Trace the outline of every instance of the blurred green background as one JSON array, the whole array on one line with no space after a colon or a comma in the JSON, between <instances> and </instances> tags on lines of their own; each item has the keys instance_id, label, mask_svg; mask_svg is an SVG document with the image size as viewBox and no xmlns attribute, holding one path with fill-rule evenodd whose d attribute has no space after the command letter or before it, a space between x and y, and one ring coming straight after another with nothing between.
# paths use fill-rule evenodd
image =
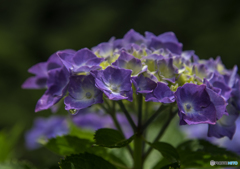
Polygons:
<instances>
[{"instance_id":1,"label":"blurred green background","mask_svg":"<svg viewBox=\"0 0 240 169\"><path fill-rule=\"evenodd\" d=\"M5 128L9 129L15 124L20 122L24 124L25 130L31 127L34 118L38 116L47 116L51 115L50 110L34 113L35 104L45 90L25 90L21 89L21 85L27 78L31 76L27 71L31 66L39 62L46 61L51 54L59 50L70 48L77 50L86 47L90 48L102 42L107 41L113 36L117 38L122 38L125 33L132 28L144 35L144 31L150 31L157 35L172 30L183 44L183 50L195 50L197 55L202 59L206 59L211 57L215 58L220 55L224 64L229 69L240 63L240 1L236 0L214 0L210 1L204 0L200 1L188 0L124 0L120 1L100 0L94 0L90 1L84 0L41 0L37 1L29 0L0 0L0 93L1 97L0 104L1 109L0 116L0 130ZM38 166L50 165L54 162L59 159L47 150L41 149L31 152L26 150L24 146L24 135L22 134L16 150L16 157L20 159L26 159ZM66 114L62 107L60 114Z\"/></svg>"}]
</instances>

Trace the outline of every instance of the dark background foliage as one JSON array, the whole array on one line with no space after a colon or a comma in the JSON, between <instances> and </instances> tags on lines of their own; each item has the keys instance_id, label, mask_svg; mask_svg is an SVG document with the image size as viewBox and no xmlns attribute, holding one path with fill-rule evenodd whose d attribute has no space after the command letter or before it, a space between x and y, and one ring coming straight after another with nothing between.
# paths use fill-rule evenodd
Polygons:
<instances>
[{"instance_id":1,"label":"dark background foliage","mask_svg":"<svg viewBox=\"0 0 240 169\"><path fill-rule=\"evenodd\" d=\"M26 70L36 63L46 61L51 54L59 50L70 48L77 50L86 47L90 48L102 42L107 41L113 36L120 39L131 27L142 34L146 31L150 31L157 35L172 30L183 44L183 50L195 50L197 55L202 59L206 59L211 57L215 58L220 55L224 64L229 69L240 63L240 1L236 0L214 0L210 1L180 0L130 0L115 1L105 0L94 0L90 1L84 0L41 0L37 1L29 0L0 0L0 93L1 97L0 104L1 109L0 116L0 129L9 128L20 121L24 124L26 129L31 127L34 118L38 116L48 116L52 113L48 110L37 113L34 113L35 104L44 91L42 90L24 90L20 88L25 79L31 76ZM38 166L45 166L52 163L53 158L58 159L48 151L44 149L37 150L33 152L26 151L24 145L24 139L23 134L17 148L17 156L21 159L25 159L29 160ZM62 107L61 114L66 114Z\"/></svg>"}]
</instances>

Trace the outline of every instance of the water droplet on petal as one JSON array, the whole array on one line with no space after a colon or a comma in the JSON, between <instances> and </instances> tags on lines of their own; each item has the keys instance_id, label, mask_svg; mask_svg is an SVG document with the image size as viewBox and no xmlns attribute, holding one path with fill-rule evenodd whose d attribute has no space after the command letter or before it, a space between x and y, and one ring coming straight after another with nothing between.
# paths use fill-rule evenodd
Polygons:
<instances>
[{"instance_id":1,"label":"water droplet on petal","mask_svg":"<svg viewBox=\"0 0 240 169\"><path fill-rule=\"evenodd\" d=\"M69 112L73 115L75 115L77 112L77 110L75 109L70 109Z\"/></svg>"}]
</instances>

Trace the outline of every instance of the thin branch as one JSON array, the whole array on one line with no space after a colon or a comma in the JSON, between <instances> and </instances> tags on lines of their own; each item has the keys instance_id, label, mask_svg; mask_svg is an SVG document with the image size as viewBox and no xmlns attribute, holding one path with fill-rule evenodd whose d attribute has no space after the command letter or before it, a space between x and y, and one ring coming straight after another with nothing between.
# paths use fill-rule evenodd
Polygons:
<instances>
[{"instance_id":1,"label":"thin branch","mask_svg":"<svg viewBox=\"0 0 240 169\"><path fill-rule=\"evenodd\" d=\"M135 133L137 128L133 120L132 119L132 118L129 113L126 109L124 105L121 100L117 102L119 105L121 109L124 113L132 128Z\"/></svg>"},{"instance_id":2,"label":"thin branch","mask_svg":"<svg viewBox=\"0 0 240 169\"><path fill-rule=\"evenodd\" d=\"M150 124L151 124L156 117L162 112L166 109L168 108L168 107L161 105L157 111L148 119L142 127L141 129L142 133L149 125Z\"/></svg>"},{"instance_id":3,"label":"thin branch","mask_svg":"<svg viewBox=\"0 0 240 169\"><path fill-rule=\"evenodd\" d=\"M157 142L163 135L171 121L176 114L177 113L177 109L176 111L170 113L169 117L166 122L163 126L160 131L156 137L153 142ZM144 161L151 152L153 148L151 147L149 147L149 148L144 155L143 157Z\"/></svg>"}]
</instances>

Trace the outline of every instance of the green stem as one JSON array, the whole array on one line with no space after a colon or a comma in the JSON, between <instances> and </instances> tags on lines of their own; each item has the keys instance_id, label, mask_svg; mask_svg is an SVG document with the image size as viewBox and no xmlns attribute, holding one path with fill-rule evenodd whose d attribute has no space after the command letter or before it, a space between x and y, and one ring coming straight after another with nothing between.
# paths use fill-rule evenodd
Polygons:
<instances>
[{"instance_id":1,"label":"green stem","mask_svg":"<svg viewBox=\"0 0 240 169\"><path fill-rule=\"evenodd\" d=\"M126 109L124 105L121 100L119 101L118 102L118 103L121 109L124 113L132 128L135 134L137 128L133 120L132 119L132 118Z\"/></svg>"},{"instance_id":2,"label":"green stem","mask_svg":"<svg viewBox=\"0 0 240 169\"><path fill-rule=\"evenodd\" d=\"M111 117L114 123L114 124L123 137L125 138L124 132L123 131L116 117L115 106L115 102L113 102L113 104L112 111L106 108L104 105L100 104L100 105ZM128 145L127 144L127 148L131 156L133 157L133 152L130 146Z\"/></svg>"},{"instance_id":3,"label":"green stem","mask_svg":"<svg viewBox=\"0 0 240 169\"><path fill-rule=\"evenodd\" d=\"M143 166L141 165L143 164L142 161L142 140L141 135L137 134L134 140L134 169L142 169Z\"/></svg>"},{"instance_id":4,"label":"green stem","mask_svg":"<svg viewBox=\"0 0 240 169\"><path fill-rule=\"evenodd\" d=\"M142 124L142 94L139 94L138 97L138 130L140 131Z\"/></svg>"},{"instance_id":5,"label":"green stem","mask_svg":"<svg viewBox=\"0 0 240 169\"><path fill-rule=\"evenodd\" d=\"M141 129L142 133L149 125L150 124L151 124L158 115L166 109L168 108L168 107L161 105L157 111L148 119L142 127Z\"/></svg>"},{"instance_id":6,"label":"green stem","mask_svg":"<svg viewBox=\"0 0 240 169\"><path fill-rule=\"evenodd\" d=\"M176 114L178 112L176 111L172 112L170 112L170 114L166 122L163 126L160 131L156 137L153 142L157 142L163 135L171 121ZM149 148L144 155L143 158L145 160L151 152L153 148L151 147L149 147Z\"/></svg>"}]
</instances>

